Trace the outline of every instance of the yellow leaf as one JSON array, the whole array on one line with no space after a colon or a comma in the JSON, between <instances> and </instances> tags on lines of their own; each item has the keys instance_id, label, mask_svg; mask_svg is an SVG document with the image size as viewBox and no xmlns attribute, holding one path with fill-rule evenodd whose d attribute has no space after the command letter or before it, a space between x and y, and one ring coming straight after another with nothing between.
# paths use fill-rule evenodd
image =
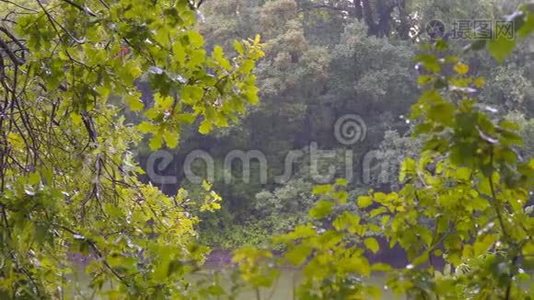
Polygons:
<instances>
[{"instance_id":1,"label":"yellow leaf","mask_svg":"<svg viewBox=\"0 0 534 300\"><path fill-rule=\"evenodd\" d=\"M463 75L467 74L469 70L469 66L460 62L458 62L454 67L454 71L459 74L462 75Z\"/></svg>"},{"instance_id":2,"label":"yellow leaf","mask_svg":"<svg viewBox=\"0 0 534 300\"><path fill-rule=\"evenodd\" d=\"M28 183L31 185L35 185L39 183L40 183L41 179L39 172L34 172L30 174L28 178Z\"/></svg>"},{"instance_id":3,"label":"yellow leaf","mask_svg":"<svg viewBox=\"0 0 534 300\"><path fill-rule=\"evenodd\" d=\"M71 121L72 121L74 125L79 126L77 125L81 125L82 121L82 118L80 114L74 112L70 114Z\"/></svg>"},{"instance_id":4,"label":"yellow leaf","mask_svg":"<svg viewBox=\"0 0 534 300\"><path fill-rule=\"evenodd\" d=\"M367 196L360 196L358 199L358 206L361 208L365 208L371 205L372 203L373 202L371 197Z\"/></svg>"},{"instance_id":5,"label":"yellow leaf","mask_svg":"<svg viewBox=\"0 0 534 300\"><path fill-rule=\"evenodd\" d=\"M199 132L204 135L210 133L212 129L212 125L209 121L205 120L201 123L201 124L199 128Z\"/></svg>"},{"instance_id":6,"label":"yellow leaf","mask_svg":"<svg viewBox=\"0 0 534 300\"><path fill-rule=\"evenodd\" d=\"M212 186L208 181L204 180L202 183L202 187L203 187L205 191L210 191L212 187Z\"/></svg>"},{"instance_id":7,"label":"yellow leaf","mask_svg":"<svg viewBox=\"0 0 534 300\"><path fill-rule=\"evenodd\" d=\"M481 88L484 87L485 83L485 79L483 77L479 77L474 80L474 84L477 88Z\"/></svg>"},{"instance_id":8,"label":"yellow leaf","mask_svg":"<svg viewBox=\"0 0 534 300\"><path fill-rule=\"evenodd\" d=\"M24 141L21 136L15 133L12 132L7 135L7 139L8 143L12 145L14 149L20 150L24 148Z\"/></svg>"}]
</instances>

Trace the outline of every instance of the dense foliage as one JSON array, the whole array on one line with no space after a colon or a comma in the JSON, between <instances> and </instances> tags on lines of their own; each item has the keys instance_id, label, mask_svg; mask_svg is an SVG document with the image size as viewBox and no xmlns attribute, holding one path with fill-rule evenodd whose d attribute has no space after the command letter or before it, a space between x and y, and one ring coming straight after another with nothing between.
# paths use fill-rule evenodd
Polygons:
<instances>
[{"instance_id":1,"label":"dense foliage","mask_svg":"<svg viewBox=\"0 0 534 300\"><path fill-rule=\"evenodd\" d=\"M235 42L234 49L237 54L230 59L219 46L207 53L203 37L195 28L197 16L195 7L187 1L152 1L138 0L74 1L51 1L1 2L4 18L0 27L1 66L0 143L0 298L38 299L71 297L76 292L65 288L75 288L69 283L79 272L69 260L70 255L81 254L92 258L81 272L89 277L91 292L103 292L111 298L194 298L195 292L183 276L202 262L205 249L197 245L195 229L200 211L217 209L220 198L205 183L203 196L195 207L184 189L169 197L150 184L143 184L137 179L142 170L137 166L131 151L147 132L151 149L177 146L181 129L186 124L198 123L201 132L207 133L215 127L228 126L247 106L258 101L253 70L256 60L262 56L258 39ZM150 81L155 100L146 107L135 84L142 76ZM126 122L124 110L142 113L143 121L137 125Z\"/></svg>"},{"instance_id":2,"label":"dense foliage","mask_svg":"<svg viewBox=\"0 0 534 300\"><path fill-rule=\"evenodd\" d=\"M414 134L423 144L415 158L408 158L403 161L399 177L400 189L392 193L373 192L355 199L346 192L347 180L339 180L333 185L320 185L313 189L320 199L308 213L310 222L298 226L290 232L274 238L273 243L286 248L280 257L269 251L247 247L235 252L234 261L239 262L242 278L256 288L270 286L277 277L276 265L291 265L302 271L303 277L296 290L298 299L363 299L380 297L382 289L368 279L374 274L386 272L388 279L387 286L397 293L416 299L531 299L534 289L532 276L534 269L534 218L531 194L534 182L534 160L521 158L517 151L522 144L518 124L495 113L495 110L479 101L477 91L484 88L484 80L476 75L460 57L451 54L451 47L442 39L416 57L426 71L417 81L422 88L422 95L412 107L411 119L415 121ZM385 263L373 263L368 259L370 254L397 245L406 253L410 263L405 268L397 269ZM534 6L523 6L514 17L518 37L522 38L534 31ZM514 40L498 39L483 42L495 59L502 61L515 47ZM361 210L357 212L345 207L351 202L356 203ZM475 42L468 49L480 48ZM386 243L379 243L382 233Z\"/></svg>"},{"instance_id":3,"label":"dense foliage","mask_svg":"<svg viewBox=\"0 0 534 300\"><path fill-rule=\"evenodd\" d=\"M497 19L514 11L520 1L392 1L340 1L290 0L263 1L219 0L204 2L201 8L205 20L199 24L208 42L220 44L231 52L231 40L245 38L258 32L262 34L266 56L259 63L256 71L261 98L260 105L251 109L239 126L214 131L209 137L193 133L185 135L184 146L176 154L175 160L166 171L179 179L179 184L163 185L162 189L170 194L188 183L183 178L181 167L187 155L197 148L207 151L216 162L214 187L225 200L216 218L210 216L202 226L203 239L215 247L233 248L243 244L257 244L267 240L270 232L283 232L303 219L302 215L316 199L306 187L318 183L309 175L310 144L317 143L319 149L345 151L352 150L354 176L350 181L349 190L354 194L361 194L370 188L386 192L398 185L397 176L402 158L415 155L420 141L410 139L409 108L418 97L417 79L419 72L414 67L414 56L421 52L420 45L431 40L424 27L431 19L439 19L447 24L447 30L452 31L455 20ZM479 100L490 105L503 115L511 112L527 121L532 117L532 100L534 96L532 46L527 44L511 54L506 65L500 65L486 55L475 52L466 54L463 58L473 71L486 79L486 85ZM234 150L260 150L268 159L268 179L266 183L259 181L258 161L251 161L251 178L249 183L242 181L238 165L234 170L234 181L226 185L222 166L227 154ZM333 133L336 120L346 114L359 114L368 127L365 140L347 147L336 140ZM295 164L292 180L283 184L276 182L276 177L284 173L286 154L293 150L302 150L306 155ZM337 177L345 176L342 151L336 160L324 160L337 168ZM466 47L470 41L450 39L451 49ZM363 160L370 155L376 156L368 171ZM375 24L380 22L389 29L378 33ZM199 161L197 175L206 168ZM282 208L277 202L293 203ZM269 194L282 196L265 197Z\"/></svg>"},{"instance_id":4,"label":"dense foliage","mask_svg":"<svg viewBox=\"0 0 534 300\"><path fill-rule=\"evenodd\" d=\"M225 0L203 1L177 0L0 0L0 273L0 299L108 298L113 299L234 299L251 287L259 300L262 288L273 287L283 268L290 267L298 273L293 293L297 299L364 299L380 297L384 287L374 279L386 277L388 290L417 299L532 299L534 263L534 213L532 193L534 182L534 120L534 70L532 40L525 40L534 30L534 4L517 5L525 1L361 0ZM476 41L434 36L427 31L428 20L439 19L450 25L461 19L497 19L504 15L514 26L516 40L503 37ZM216 166L214 182L189 183L179 167L188 154L199 149L209 152ZM259 150L269 159L266 181L259 180L260 161L250 162L252 178L238 178L246 172L244 165L228 171L223 168L228 153L234 150ZM232 257L238 269L232 277L206 275L204 263L209 250L206 245L237 250ZM336 157L319 165L320 170L347 164L347 153L353 156L347 168L336 168L336 178L348 177L345 169L355 171L356 176L318 185L311 169L313 147L335 151ZM358 114L366 124L365 140L346 146L332 133L337 119L347 114ZM177 178L168 184L153 181L142 169L156 168L149 160L158 148L174 155L177 163L155 171ZM382 262L376 257L392 248L410 261L406 267ZM280 183L278 177L287 170L286 154L295 150L302 154L293 163L293 175ZM193 166L195 174L207 175L203 164ZM367 165L362 159L371 153L374 165ZM227 172L235 176L227 183Z\"/></svg>"}]
</instances>

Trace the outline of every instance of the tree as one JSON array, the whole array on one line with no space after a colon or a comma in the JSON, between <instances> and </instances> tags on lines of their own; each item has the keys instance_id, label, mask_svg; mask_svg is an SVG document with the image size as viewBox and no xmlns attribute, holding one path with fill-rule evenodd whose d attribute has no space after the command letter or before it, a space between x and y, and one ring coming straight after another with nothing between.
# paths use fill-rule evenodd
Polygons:
<instances>
[{"instance_id":1,"label":"tree","mask_svg":"<svg viewBox=\"0 0 534 300\"><path fill-rule=\"evenodd\" d=\"M418 94L416 79L418 74L413 65L413 56L420 52L420 44L431 39L426 33L425 26L432 19L444 20L450 32L455 21L465 19L490 19L513 12L508 1L477 1L466 3L459 1L367 1L374 23L379 23L378 8L394 7L389 16L387 34L378 35L369 32L370 25L362 18L356 17L354 8L362 5L362 1L303 1L287 0L265 1L221 0L205 2L202 7L204 18L200 28L210 42L225 45L225 51L231 51L231 39L245 37L260 31L265 42L265 56L258 65L257 74L260 89L261 105L251 108L240 125L222 130L207 138L193 133L176 157L178 164L193 149L207 149L220 166L226 154L235 149L255 149L265 153L269 163L268 183L261 184L254 180L247 184L236 180L231 186L217 179L213 185L225 199L217 226L207 228L202 232L211 231L220 236L220 228L232 228L228 233L233 234L233 226L262 220L255 209L258 199L254 195L262 190L273 192L281 187L275 183L274 177L283 173L285 155L291 150L304 149L316 141L323 149L336 149L344 147L336 141L332 133L336 120L346 114L360 114L367 125L367 138L350 149L354 152L354 171L361 176L361 160L372 149L387 159L391 158L380 147L387 130L395 131L404 136L410 128L405 117ZM516 51L505 68L496 68L496 63L484 55L470 53L464 58L471 68L487 79L487 86L480 100L505 115L511 104L522 103L521 107L513 106L527 115L530 102L528 79L532 68L524 48ZM455 46L451 53L459 52L469 42L450 39L449 43ZM520 85L510 85L507 78L522 73ZM371 182L365 188L382 189L380 185ZM405 15L406 23L399 21L399 8ZM171 191L180 187L175 185L166 187ZM397 158L384 163L396 164ZM351 188L361 187L355 181ZM301 163L296 168L306 168Z\"/></svg>"},{"instance_id":2,"label":"tree","mask_svg":"<svg viewBox=\"0 0 534 300\"><path fill-rule=\"evenodd\" d=\"M341 179L334 184L314 187L314 192L320 199L308 213L311 221L298 226L290 232L274 238L274 244L287 249L278 257L268 250L247 247L235 252L234 260L239 263L242 278L256 288L269 286L277 275L275 265L291 265L303 271L303 278L296 290L298 299L360 299L380 296L380 289L365 279L375 272L386 272L389 278L387 285L395 291L415 299L531 299L533 292L532 279L534 244L532 237L534 222L529 192L534 188L534 160L521 158L516 151L522 144L518 125L508 119L493 115L480 105L474 90L484 88L480 79L459 56L450 55L450 47L445 40L438 40L416 58L428 72L418 79L423 94L412 107L411 119L414 123L414 134L423 144L418 157L405 159L399 175L400 189L390 193L370 191L369 195L358 197L355 201L364 214L334 209L354 201L347 192L347 180ZM395 270L387 264L370 262L368 253L375 253L388 244L390 248L398 244L406 253L411 263L404 268ZM514 16L517 37L521 39L534 32L534 6L524 4ZM493 39L482 43L494 58L501 61L511 53L516 44L514 40ZM383 232L387 241L382 247L377 236Z\"/></svg>"},{"instance_id":3,"label":"tree","mask_svg":"<svg viewBox=\"0 0 534 300\"><path fill-rule=\"evenodd\" d=\"M67 257L79 252L92 258L83 271L91 278L90 286L96 292L105 292L110 297L150 299L173 298L194 298L198 290L191 289L183 277L202 261L204 249L196 244L197 212L216 209L220 199L206 183L200 205L193 207L185 190L168 197L153 186L139 181L137 176L143 172L135 162L131 149L148 133L152 149L177 147L182 126L196 124L204 134L216 127L224 127L235 121L247 105L257 103L258 99L253 72L256 60L262 56L259 39L234 42L235 56L230 58L217 46L208 54L203 37L196 30L196 13L189 1L101 0L85 1L55 0L49 1L1 2L4 17L0 29L0 85L0 262L0 298L63 298L71 277L79 272ZM155 95L153 103L143 103L135 83L142 77L148 80ZM139 124L128 123L123 115L126 110L142 114L143 121Z\"/></svg>"}]
</instances>

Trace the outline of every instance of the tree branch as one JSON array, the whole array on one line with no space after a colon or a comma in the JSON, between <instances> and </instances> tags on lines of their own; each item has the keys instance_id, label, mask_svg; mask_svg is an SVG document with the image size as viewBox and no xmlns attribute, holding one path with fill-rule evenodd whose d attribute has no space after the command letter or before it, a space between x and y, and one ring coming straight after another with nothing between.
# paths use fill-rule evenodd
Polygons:
<instances>
[{"instance_id":1,"label":"tree branch","mask_svg":"<svg viewBox=\"0 0 534 300\"><path fill-rule=\"evenodd\" d=\"M94 17L98 16L90 10L90 9L86 7L82 7L82 6L70 0L61 0L64 2L71 5L72 6L85 13L93 17Z\"/></svg>"},{"instance_id":2,"label":"tree branch","mask_svg":"<svg viewBox=\"0 0 534 300\"><path fill-rule=\"evenodd\" d=\"M2 48L9 57L12 62L17 66L23 65L25 62L17 57L13 51L12 51L4 40L0 39L0 48Z\"/></svg>"}]
</instances>

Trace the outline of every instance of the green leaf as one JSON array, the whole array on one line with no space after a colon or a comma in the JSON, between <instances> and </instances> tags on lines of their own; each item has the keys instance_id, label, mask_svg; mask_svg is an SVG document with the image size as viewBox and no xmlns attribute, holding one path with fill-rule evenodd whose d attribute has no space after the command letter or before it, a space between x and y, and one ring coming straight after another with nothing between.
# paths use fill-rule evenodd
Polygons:
<instances>
[{"instance_id":1,"label":"green leaf","mask_svg":"<svg viewBox=\"0 0 534 300\"><path fill-rule=\"evenodd\" d=\"M454 121L454 114L455 110L453 104L446 102L440 102L442 103L437 103L431 106L428 112L428 119L447 126L451 126Z\"/></svg>"},{"instance_id":2,"label":"green leaf","mask_svg":"<svg viewBox=\"0 0 534 300\"><path fill-rule=\"evenodd\" d=\"M462 167L460 168L458 168L457 170L456 177L457 175L458 179L463 180L465 181L470 179L471 177L471 170L470 168Z\"/></svg>"},{"instance_id":3,"label":"green leaf","mask_svg":"<svg viewBox=\"0 0 534 300\"><path fill-rule=\"evenodd\" d=\"M212 185L207 181L205 179L202 183L202 188L206 191L210 191L212 189Z\"/></svg>"},{"instance_id":4,"label":"green leaf","mask_svg":"<svg viewBox=\"0 0 534 300\"><path fill-rule=\"evenodd\" d=\"M223 68L227 70L230 70L232 67L230 63L225 57L223 49L221 46L215 46L213 52L213 57L218 64Z\"/></svg>"},{"instance_id":5,"label":"green leaf","mask_svg":"<svg viewBox=\"0 0 534 300\"><path fill-rule=\"evenodd\" d=\"M243 55L245 51L243 46L242 43L236 40L233 43L234 51L235 49L237 53Z\"/></svg>"},{"instance_id":6,"label":"green leaf","mask_svg":"<svg viewBox=\"0 0 534 300\"><path fill-rule=\"evenodd\" d=\"M317 185L313 187L312 193L315 195L325 195L331 192L333 188L331 185L326 184L324 185Z\"/></svg>"},{"instance_id":7,"label":"green leaf","mask_svg":"<svg viewBox=\"0 0 534 300\"><path fill-rule=\"evenodd\" d=\"M174 43L174 44L172 48L173 50L174 59L179 63L182 65L185 64L186 58L186 54L185 47L180 43L178 42Z\"/></svg>"},{"instance_id":8,"label":"green leaf","mask_svg":"<svg viewBox=\"0 0 534 300\"><path fill-rule=\"evenodd\" d=\"M157 128L155 125L149 122L144 121L137 125L137 128L140 132L145 133L149 133L154 132Z\"/></svg>"},{"instance_id":9,"label":"green leaf","mask_svg":"<svg viewBox=\"0 0 534 300\"><path fill-rule=\"evenodd\" d=\"M372 198L368 196L360 196L357 201L358 207L362 208L366 208L372 204L373 202Z\"/></svg>"},{"instance_id":10,"label":"green leaf","mask_svg":"<svg viewBox=\"0 0 534 300\"><path fill-rule=\"evenodd\" d=\"M22 150L25 146L25 143L23 139L19 134L13 132L9 132L11 133L8 133L7 138L8 143L14 147L14 149L18 150Z\"/></svg>"},{"instance_id":11,"label":"green leaf","mask_svg":"<svg viewBox=\"0 0 534 300\"><path fill-rule=\"evenodd\" d=\"M129 107L131 111L136 112L143 110L144 106L144 105L141 99L141 95L137 93L136 94L130 95L125 96L125 101Z\"/></svg>"},{"instance_id":12,"label":"green leaf","mask_svg":"<svg viewBox=\"0 0 534 300\"><path fill-rule=\"evenodd\" d=\"M204 43L204 39L202 36L202 35L195 31L189 31L188 33L188 37L190 42L193 47L199 48L203 47Z\"/></svg>"},{"instance_id":13,"label":"green leaf","mask_svg":"<svg viewBox=\"0 0 534 300\"><path fill-rule=\"evenodd\" d=\"M383 207L381 207L371 210L369 214L372 218L385 213L387 212L387 208L382 206Z\"/></svg>"},{"instance_id":14,"label":"green leaf","mask_svg":"<svg viewBox=\"0 0 534 300\"><path fill-rule=\"evenodd\" d=\"M183 102L189 105L194 105L199 101L202 99L204 92L202 88L198 86L194 86L188 85L182 89L181 97Z\"/></svg>"},{"instance_id":15,"label":"green leaf","mask_svg":"<svg viewBox=\"0 0 534 300\"><path fill-rule=\"evenodd\" d=\"M346 187L348 185L349 181L347 179L343 178L339 178L338 180L337 178L335 184L338 186Z\"/></svg>"},{"instance_id":16,"label":"green leaf","mask_svg":"<svg viewBox=\"0 0 534 300\"><path fill-rule=\"evenodd\" d=\"M494 243L498 240L498 236L494 234L489 234L478 238L474 245L473 244L474 255L477 256L481 255L487 252L489 248L493 246Z\"/></svg>"},{"instance_id":17,"label":"green leaf","mask_svg":"<svg viewBox=\"0 0 534 300\"><path fill-rule=\"evenodd\" d=\"M254 105L258 103L259 101L258 90L257 88L253 86L249 86L245 91L244 93L249 102L249 103Z\"/></svg>"},{"instance_id":18,"label":"green leaf","mask_svg":"<svg viewBox=\"0 0 534 300\"><path fill-rule=\"evenodd\" d=\"M82 124L82 118L80 114L74 112L70 114L70 116L72 123L76 126L78 126Z\"/></svg>"},{"instance_id":19,"label":"green leaf","mask_svg":"<svg viewBox=\"0 0 534 300\"><path fill-rule=\"evenodd\" d=\"M376 239L372 238L368 238L364 240L364 244L368 249L374 253L377 253L379 250L380 249L379 244Z\"/></svg>"},{"instance_id":20,"label":"green leaf","mask_svg":"<svg viewBox=\"0 0 534 300\"><path fill-rule=\"evenodd\" d=\"M383 263L376 263L371 266L372 271L381 272L387 272L392 270L393 269L390 265Z\"/></svg>"},{"instance_id":21,"label":"green leaf","mask_svg":"<svg viewBox=\"0 0 534 300\"><path fill-rule=\"evenodd\" d=\"M199 132L202 134L206 134L210 133L213 127L212 123L206 120L204 120L199 127Z\"/></svg>"},{"instance_id":22,"label":"green leaf","mask_svg":"<svg viewBox=\"0 0 534 300\"><path fill-rule=\"evenodd\" d=\"M200 50L194 52L189 55L189 67L194 68L198 66L203 64L206 60L206 54L205 50Z\"/></svg>"},{"instance_id":23,"label":"green leaf","mask_svg":"<svg viewBox=\"0 0 534 300\"><path fill-rule=\"evenodd\" d=\"M406 158L402 163L401 165L401 169L399 177L399 181L403 182L407 179L406 178L411 176L416 173L415 172L416 168L416 163L414 159L410 158Z\"/></svg>"},{"instance_id":24,"label":"green leaf","mask_svg":"<svg viewBox=\"0 0 534 300\"><path fill-rule=\"evenodd\" d=\"M433 73L439 73L441 69L441 65L437 57L433 55L427 54L421 54L416 57L417 61L421 63L425 69Z\"/></svg>"},{"instance_id":25,"label":"green leaf","mask_svg":"<svg viewBox=\"0 0 534 300\"><path fill-rule=\"evenodd\" d=\"M299 266L306 261L309 255L311 254L312 248L306 245L298 245L289 250L284 256L288 261L290 263L294 266Z\"/></svg>"},{"instance_id":26,"label":"green leaf","mask_svg":"<svg viewBox=\"0 0 534 300\"><path fill-rule=\"evenodd\" d=\"M312 218L317 219L321 219L326 217L331 214L334 205L332 202L324 200L319 200L315 205L309 212L309 216Z\"/></svg>"},{"instance_id":27,"label":"green leaf","mask_svg":"<svg viewBox=\"0 0 534 300\"><path fill-rule=\"evenodd\" d=\"M338 204L346 204L347 201L349 196L348 192L344 190L339 191L335 192L333 196L335 200L336 200Z\"/></svg>"},{"instance_id":28,"label":"green leaf","mask_svg":"<svg viewBox=\"0 0 534 300\"><path fill-rule=\"evenodd\" d=\"M336 230L340 231L341 230L347 230L352 234L356 233L360 233L364 228L360 224L361 217L355 214L345 211L347 212L344 212L336 218L332 224Z\"/></svg>"},{"instance_id":29,"label":"green leaf","mask_svg":"<svg viewBox=\"0 0 534 300\"><path fill-rule=\"evenodd\" d=\"M464 75L468 73L469 71L469 66L460 62L458 62L454 67L454 71L459 74L462 75Z\"/></svg>"},{"instance_id":30,"label":"green leaf","mask_svg":"<svg viewBox=\"0 0 534 300\"><path fill-rule=\"evenodd\" d=\"M41 180L41 178L39 172L34 172L30 174L28 178L28 184L33 185L39 184Z\"/></svg>"},{"instance_id":31,"label":"green leaf","mask_svg":"<svg viewBox=\"0 0 534 300\"><path fill-rule=\"evenodd\" d=\"M428 75L420 75L417 80L418 85L424 86L425 85L432 82L433 81L433 77Z\"/></svg>"},{"instance_id":32,"label":"green leaf","mask_svg":"<svg viewBox=\"0 0 534 300\"><path fill-rule=\"evenodd\" d=\"M501 37L503 36L493 39L488 42L488 50L493 57L500 63L503 63L507 56L511 54L516 44L515 40L504 38L506 37Z\"/></svg>"},{"instance_id":33,"label":"green leaf","mask_svg":"<svg viewBox=\"0 0 534 300\"><path fill-rule=\"evenodd\" d=\"M149 142L149 146L151 150L157 150L161 148L162 146L163 140L161 134L157 133L152 136Z\"/></svg>"},{"instance_id":34,"label":"green leaf","mask_svg":"<svg viewBox=\"0 0 534 300\"><path fill-rule=\"evenodd\" d=\"M179 136L177 132L167 131L165 131L163 135L163 137L167 146L170 148L174 148L177 147L179 139Z\"/></svg>"}]
</instances>

